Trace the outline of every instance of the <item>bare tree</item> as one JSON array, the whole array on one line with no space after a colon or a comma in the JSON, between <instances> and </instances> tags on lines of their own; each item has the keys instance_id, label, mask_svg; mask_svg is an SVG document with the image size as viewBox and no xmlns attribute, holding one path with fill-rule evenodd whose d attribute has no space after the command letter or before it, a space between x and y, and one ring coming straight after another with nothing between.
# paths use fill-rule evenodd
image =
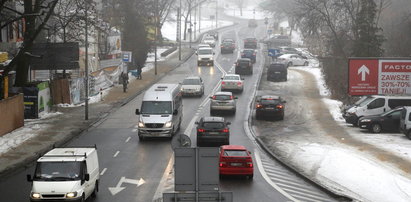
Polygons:
<instances>
[{"instance_id":1,"label":"bare tree","mask_svg":"<svg viewBox=\"0 0 411 202\"><path fill-rule=\"evenodd\" d=\"M243 10L245 6L245 3L248 1L242 0L232 0L232 1L236 6L237 4L237 6L240 10L240 16L243 16Z\"/></svg>"}]
</instances>

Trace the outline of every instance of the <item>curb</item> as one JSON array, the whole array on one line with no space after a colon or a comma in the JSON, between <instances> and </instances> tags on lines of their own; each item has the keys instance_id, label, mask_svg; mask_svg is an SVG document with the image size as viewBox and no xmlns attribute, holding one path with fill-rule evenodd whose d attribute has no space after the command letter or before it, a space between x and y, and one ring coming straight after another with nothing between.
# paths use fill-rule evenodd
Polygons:
<instances>
[{"instance_id":1,"label":"curb","mask_svg":"<svg viewBox=\"0 0 411 202\"><path fill-rule=\"evenodd\" d=\"M320 189L326 193L333 197L339 201L351 201L355 200L349 197L350 196L343 195L339 193L334 192L326 188L326 187L319 183L302 173L298 172L298 170L290 164L285 161L268 148L268 147L260 137L255 133L257 133L254 129L253 124L252 124L254 120L253 117L253 107L254 99L252 99L249 104L248 112L249 110L248 119L248 124L247 126L252 136L257 144L268 154L273 158L277 160L280 164L288 169L301 178L314 184ZM254 98L256 94L259 86L261 82L262 74L263 76L264 69L263 69L261 73L258 78L258 80L256 83L256 90L253 95ZM262 68L265 68L267 62L265 59L264 65ZM263 54L266 51L262 51ZM264 54L264 60L266 56Z\"/></svg>"}]
</instances>

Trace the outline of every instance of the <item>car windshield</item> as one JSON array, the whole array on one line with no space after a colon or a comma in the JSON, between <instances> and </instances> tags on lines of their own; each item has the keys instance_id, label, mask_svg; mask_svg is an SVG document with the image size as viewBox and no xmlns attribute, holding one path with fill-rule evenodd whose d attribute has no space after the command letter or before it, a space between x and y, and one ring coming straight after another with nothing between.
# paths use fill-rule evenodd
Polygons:
<instances>
[{"instance_id":1,"label":"car windshield","mask_svg":"<svg viewBox=\"0 0 411 202\"><path fill-rule=\"evenodd\" d=\"M225 79L223 80L240 80L239 76L227 76L223 78Z\"/></svg>"},{"instance_id":2,"label":"car windshield","mask_svg":"<svg viewBox=\"0 0 411 202\"><path fill-rule=\"evenodd\" d=\"M224 128L224 123L220 122L204 122L202 126L205 128L216 129L220 128Z\"/></svg>"},{"instance_id":3,"label":"car windshield","mask_svg":"<svg viewBox=\"0 0 411 202\"><path fill-rule=\"evenodd\" d=\"M81 172L81 161L72 161L68 162L38 162L36 168L34 178L34 180L41 181L71 181L80 180Z\"/></svg>"},{"instance_id":4,"label":"car windshield","mask_svg":"<svg viewBox=\"0 0 411 202\"><path fill-rule=\"evenodd\" d=\"M185 85L199 85L201 84L200 80L196 79L184 79L182 84Z\"/></svg>"},{"instance_id":5,"label":"car windshield","mask_svg":"<svg viewBox=\"0 0 411 202\"><path fill-rule=\"evenodd\" d=\"M279 104L280 102L280 100L276 99L263 99L259 102L262 104Z\"/></svg>"},{"instance_id":6,"label":"car windshield","mask_svg":"<svg viewBox=\"0 0 411 202\"><path fill-rule=\"evenodd\" d=\"M254 50L243 50L243 53L251 54L254 53Z\"/></svg>"},{"instance_id":7,"label":"car windshield","mask_svg":"<svg viewBox=\"0 0 411 202\"><path fill-rule=\"evenodd\" d=\"M399 115L401 112L402 111L397 109L395 110L391 110L387 112L382 113L381 116L382 116L393 115L391 116Z\"/></svg>"},{"instance_id":8,"label":"car windshield","mask_svg":"<svg viewBox=\"0 0 411 202\"><path fill-rule=\"evenodd\" d=\"M368 98L370 98L368 96L364 96L362 97L357 101L356 101L354 105L358 105L357 106L361 103Z\"/></svg>"},{"instance_id":9,"label":"car windshield","mask_svg":"<svg viewBox=\"0 0 411 202\"><path fill-rule=\"evenodd\" d=\"M213 53L212 50L213 49L199 49L198 52L198 54L203 55L209 55Z\"/></svg>"},{"instance_id":10,"label":"car windshield","mask_svg":"<svg viewBox=\"0 0 411 202\"><path fill-rule=\"evenodd\" d=\"M142 104L141 110L141 114L171 114L172 112L172 105L171 101L143 101Z\"/></svg>"},{"instance_id":11,"label":"car windshield","mask_svg":"<svg viewBox=\"0 0 411 202\"><path fill-rule=\"evenodd\" d=\"M247 151L243 150L224 150L224 156L248 156L248 155Z\"/></svg>"},{"instance_id":12,"label":"car windshield","mask_svg":"<svg viewBox=\"0 0 411 202\"><path fill-rule=\"evenodd\" d=\"M231 96L229 95L215 95L215 100L231 100Z\"/></svg>"},{"instance_id":13,"label":"car windshield","mask_svg":"<svg viewBox=\"0 0 411 202\"><path fill-rule=\"evenodd\" d=\"M242 65L248 65L249 63L249 61L244 61L242 60L237 62L239 63L237 64Z\"/></svg>"}]
</instances>

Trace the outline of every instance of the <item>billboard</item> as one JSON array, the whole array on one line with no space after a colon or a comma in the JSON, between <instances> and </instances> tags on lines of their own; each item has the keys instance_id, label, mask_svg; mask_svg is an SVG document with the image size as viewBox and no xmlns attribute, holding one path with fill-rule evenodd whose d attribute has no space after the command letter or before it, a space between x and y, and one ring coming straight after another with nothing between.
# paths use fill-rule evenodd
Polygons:
<instances>
[{"instance_id":1,"label":"billboard","mask_svg":"<svg viewBox=\"0 0 411 202\"><path fill-rule=\"evenodd\" d=\"M348 93L351 95L372 95L377 94L400 95L411 95L411 59L383 58L350 58L348 63L349 67L349 80Z\"/></svg>"}]
</instances>

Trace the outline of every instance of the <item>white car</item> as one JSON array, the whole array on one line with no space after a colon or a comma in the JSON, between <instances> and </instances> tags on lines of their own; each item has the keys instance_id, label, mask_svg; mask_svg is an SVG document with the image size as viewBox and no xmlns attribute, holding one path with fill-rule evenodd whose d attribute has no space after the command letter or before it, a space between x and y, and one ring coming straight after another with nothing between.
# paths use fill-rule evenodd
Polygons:
<instances>
[{"instance_id":1,"label":"white car","mask_svg":"<svg viewBox=\"0 0 411 202\"><path fill-rule=\"evenodd\" d=\"M216 43L215 38L211 36L207 36L203 39L203 43L208 44L212 47L215 47Z\"/></svg>"},{"instance_id":2,"label":"white car","mask_svg":"<svg viewBox=\"0 0 411 202\"><path fill-rule=\"evenodd\" d=\"M296 65L303 66L308 66L309 63L307 58L305 58L297 54L286 54L282 55L277 58L277 62L283 63L287 65L288 67L291 66L298 66Z\"/></svg>"},{"instance_id":3,"label":"white car","mask_svg":"<svg viewBox=\"0 0 411 202\"><path fill-rule=\"evenodd\" d=\"M236 74L226 74L225 76L220 79L222 79L221 86L221 91L237 91L242 92L243 90L244 83L243 80L244 80L240 75Z\"/></svg>"},{"instance_id":4,"label":"white car","mask_svg":"<svg viewBox=\"0 0 411 202\"><path fill-rule=\"evenodd\" d=\"M205 65L209 65L213 66L214 64L214 54L215 54L212 48L208 47L202 47L204 48L199 48L196 53L197 55L197 64L198 66Z\"/></svg>"},{"instance_id":5,"label":"white car","mask_svg":"<svg viewBox=\"0 0 411 202\"><path fill-rule=\"evenodd\" d=\"M183 96L199 96L201 97L204 93L204 84L201 77L197 76L193 76L185 78L181 84L181 92Z\"/></svg>"}]
</instances>

